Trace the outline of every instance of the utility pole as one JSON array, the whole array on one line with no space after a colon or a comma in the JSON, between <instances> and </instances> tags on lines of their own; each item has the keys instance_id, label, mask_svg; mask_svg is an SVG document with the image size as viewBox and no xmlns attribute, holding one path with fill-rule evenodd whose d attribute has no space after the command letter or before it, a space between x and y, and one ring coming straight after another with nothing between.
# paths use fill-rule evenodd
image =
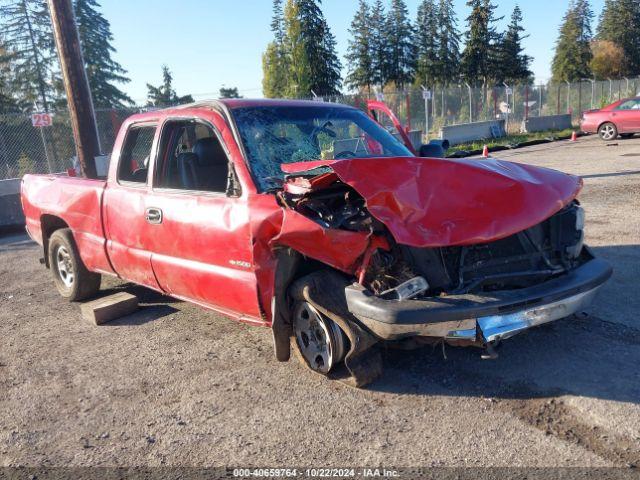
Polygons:
<instances>
[{"instance_id":1,"label":"utility pole","mask_svg":"<svg viewBox=\"0 0 640 480\"><path fill-rule=\"evenodd\" d=\"M97 178L95 157L101 154L93 103L84 65L80 43L71 0L48 0L58 54L67 98L70 117L78 159L84 176L88 178Z\"/></svg>"}]
</instances>

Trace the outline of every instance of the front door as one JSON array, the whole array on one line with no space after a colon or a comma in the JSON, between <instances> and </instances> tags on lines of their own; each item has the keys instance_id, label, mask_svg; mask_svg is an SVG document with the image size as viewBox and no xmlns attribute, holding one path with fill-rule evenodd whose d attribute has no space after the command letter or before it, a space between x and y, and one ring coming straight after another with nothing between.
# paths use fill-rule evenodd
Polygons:
<instances>
[{"instance_id":1,"label":"front door","mask_svg":"<svg viewBox=\"0 0 640 480\"><path fill-rule=\"evenodd\" d=\"M167 119L163 126L153 187L148 197L147 205L154 208L161 217L153 227L151 263L161 288L171 295L204 305L246 321L261 323L256 277L253 268L248 206L245 199L236 194L232 194L229 158L219 133L211 124L194 119Z\"/></svg>"},{"instance_id":2,"label":"front door","mask_svg":"<svg viewBox=\"0 0 640 480\"><path fill-rule=\"evenodd\" d=\"M635 133L640 132L640 100L636 99L632 99L624 102L614 109L611 116L618 129L619 133Z\"/></svg>"}]
</instances>

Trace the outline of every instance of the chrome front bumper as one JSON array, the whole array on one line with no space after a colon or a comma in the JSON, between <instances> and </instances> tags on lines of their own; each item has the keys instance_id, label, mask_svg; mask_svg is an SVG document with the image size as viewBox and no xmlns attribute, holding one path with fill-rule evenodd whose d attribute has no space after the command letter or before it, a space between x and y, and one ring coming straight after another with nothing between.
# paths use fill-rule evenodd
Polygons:
<instances>
[{"instance_id":1,"label":"chrome front bumper","mask_svg":"<svg viewBox=\"0 0 640 480\"><path fill-rule=\"evenodd\" d=\"M505 315L494 315L476 319L476 328L463 330L456 330L449 333L445 338L449 340L464 340L473 341L481 336L484 343L490 343L509 338L528 329L566 317L582 311L591 304L600 287L556 302L522 311Z\"/></svg>"}]
</instances>

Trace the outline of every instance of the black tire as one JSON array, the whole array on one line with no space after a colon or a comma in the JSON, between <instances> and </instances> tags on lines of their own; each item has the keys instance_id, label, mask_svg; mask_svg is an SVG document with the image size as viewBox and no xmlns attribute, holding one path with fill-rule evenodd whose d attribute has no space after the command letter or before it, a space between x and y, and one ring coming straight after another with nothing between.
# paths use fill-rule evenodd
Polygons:
<instances>
[{"instance_id":1,"label":"black tire","mask_svg":"<svg viewBox=\"0 0 640 480\"><path fill-rule=\"evenodd\" d=\"M618 136L618 130L616 126L612 122L608 122L601 125L598 130L598 134L601 139L605 141L610 141L615 140Z\"/></svg>"},{"instance_id":2,"label":"black tire","mask_svg":"<svg viewBox=\"0 0 640 480\"><path fill-rule=\"evenodd\" d=\"M55 231L49 239L48 252L49 265L53 274L55 284L61 296L72 302L82 301L95 296L99 290L101 281L101 275L87 270L78 252L77 247L70 229L61 229Z\"/></svg>"}]
</instances>

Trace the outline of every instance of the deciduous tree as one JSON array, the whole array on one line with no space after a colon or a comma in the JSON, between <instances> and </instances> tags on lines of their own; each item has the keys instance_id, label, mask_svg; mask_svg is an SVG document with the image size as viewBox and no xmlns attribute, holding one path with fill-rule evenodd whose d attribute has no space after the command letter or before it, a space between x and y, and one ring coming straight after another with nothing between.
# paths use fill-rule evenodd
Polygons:
<instances>
[{"instance_id":1,"label":"deciduous tree","mask_svg":"<svg viewBox=\"0 0 640 480\"><path fill-rule=\"evenodd\" d=\"M590 68L596 79L601 80L609 78L619 78L624 75L625 70L627 66L625 55L623 49L612 41L604 40L596 40L591 43L591 48L593 57L590 63Z\"/></svg>"},{"instance_id":2,"label":"deciduous tree","mask_svg":"<svg viewBox=\"0 0 640 480\"><path fill-rule=\"evenodd\" d=\"M606 0L600 19L597 31L597 39L601 41L609 41L619 46L624 54L624 65L619 75L633 76L640 75L640 2L636 0ZM604 54L603 48L613 54L614 52L603 44L600 53ZM601 64L597 68L606 66Z\"/></svg>"}]
</instances>

